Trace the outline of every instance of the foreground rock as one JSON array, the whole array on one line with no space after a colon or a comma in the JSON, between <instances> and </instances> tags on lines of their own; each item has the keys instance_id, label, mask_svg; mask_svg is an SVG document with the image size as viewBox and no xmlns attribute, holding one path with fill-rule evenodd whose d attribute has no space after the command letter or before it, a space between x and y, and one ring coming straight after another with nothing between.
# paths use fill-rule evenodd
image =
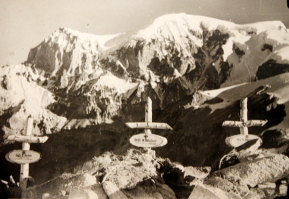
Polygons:
<instances>
[{"instance_id":1,"label":"foreground rock","mask_svg":"<svg viewBox=\"0 0 289 199\"><path fill-rule=\"evenodd\" d=\"M95 157L92 161L86 162L83 166L76 168L74 174L63 174L59 177L40 185L27 189L23 194L23 198L67 198L69 199L84 198L90 199L95 198L104 199L108 198L113 199L126 199L131 198L156 199L154 198L163 199L176 199L175 192L166 184L161 176L161 171L165 171L169 167L161 168L161 165L171 164L166 160L155 157L154 151L149 151L129 150L125 156L119 156L112 153L108 152L99 157ZM173 163L171 168L174 168Z\"/></svg>"},{"instance_id":2,"label":"foreground rock","mask_svg":"<svg viewBox=\"0 0 289 199\"><path fill-rule=\"evenodd\" d=\"M278 155L273 155L273 153L271 157L266 157L258 159L251 161L240 163L236 165L215 172L214 175L219 176L233 183L238 183L242 182L250 187L254 187L260 184L267 182L274 182L280 179L287 177L289 174L289 157L280 154Z\"/></svg>"},{"instance_id":3,"label":"foreground rock","mask_svg":"<svg viewBox=\"0 0 289 199\"><path fill-rule=\"evenodd\" d=\"M195 186L189 198L189 199L198 198L223 199L267 199L274 198L278 196L287 196L287 191L289 172L289 158L282 154L271 153L270 151L262 149L257 149L260 145L259 141L250 141L231 151L228 155L221 159L221 166L226 167L214 172L201 183Z\"/></svg>"},{"instance_id":4,"label":"foreground rock","mask_svg":"<svg viewBox=\"0 0 289 199\"><path fill-rule=\"evenodd\" d=\"M192 193L189 197L189 199L201 198L204 199L241 199L241 197L239 197L236 195L232 193L227 193L229 192L224 191L221 189L209 185L205 185L199 185L195 187L193 192Z\"/></svg>"},{"instance_id":5,"label":"foreground rock","mask_svg":"<svg viewBox=\"0 0 289 199\"><path fill-rule=\"evenodd\" d=\"M211 172L211 167L185 167L178 163L171 162L169 159L163 159L155 156L155 151L151 150L142 150L132 149L128 150L126 155L117 155L111 152L107 152L75 168L73 174L69 174L65 173L60 176L45 183L27 189L23 194L23 198L45 198L49 199L60 198L72 199L81 198L90 199L94 198L105 199L191 199L201 198L208 199L270 199L278 196L282 196L286 195L287 191L289 172L289 158L282 154L278 154L262 149L258 149L259 142L251 142L232 151L239 156L241 162L233 164L225 168Z\"/></svg>"}]
</instances>

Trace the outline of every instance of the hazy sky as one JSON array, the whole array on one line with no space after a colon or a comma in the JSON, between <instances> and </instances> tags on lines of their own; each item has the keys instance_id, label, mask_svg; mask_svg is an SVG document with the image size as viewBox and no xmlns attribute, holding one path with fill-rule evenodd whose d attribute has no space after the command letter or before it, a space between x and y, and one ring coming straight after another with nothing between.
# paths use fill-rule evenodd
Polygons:
<instances>
[{"instance_id":1,"label":"hazy sky","mask_svg":"<svg viewBox=\"0 0 289 199\"><path fill-rule=\"evenodd\" d=\"M281 20L289 28L289 11L286 0L0 0L0 66L7 64L17 64L25 61L31 48L36 46L54 31L60 27L65 27L88 33L99 34L109 34L128 31L142 28L146 26L159 16L172 13L183 13L207 16L231 21L239 24L268 20Z\"/></svg>"}]
</instances>

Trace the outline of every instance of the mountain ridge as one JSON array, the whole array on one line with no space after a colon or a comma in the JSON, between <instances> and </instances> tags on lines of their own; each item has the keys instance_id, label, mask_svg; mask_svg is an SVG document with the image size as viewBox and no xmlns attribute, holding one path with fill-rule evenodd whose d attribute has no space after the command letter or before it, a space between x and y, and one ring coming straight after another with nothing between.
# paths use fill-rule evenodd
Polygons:
<instances>
[{"instance_id":1,"label":"mountain ridge","mask_svg":"<svg viewBox=\"0 0 289 199\"><path fill-rule=\"evenodd\" d=\"M34 81L39 86L49 90L54 95L56 100L46 107L55 114L72 119L78 119L87 117L95 123L100 123L106 120L110 121L114 116L122 115L122 108L130 97L134 98L137 89L137 98L135 103L142 100L144 94L154 92L157 98L157 105L161 110L199 90L210 90L228 86L261 78L261 70L267 70L269 61L273 60L275 65L282 64L283 69L278 73L286 72L288 67L285 53L289 43L287 39L288 33L283 23L278 21L256 23L241 25L208 17L189 15L183 13L167 15L157 18L152 24L130 36L123 38L121 34L99 36L80 32L65 28L61 28L55 31L40 44L31 50L23 68L27 68L26 76L28 81ZM111 49L105 44L116 40L119 46L111 45Z\"/></svg>"}]
</instances>

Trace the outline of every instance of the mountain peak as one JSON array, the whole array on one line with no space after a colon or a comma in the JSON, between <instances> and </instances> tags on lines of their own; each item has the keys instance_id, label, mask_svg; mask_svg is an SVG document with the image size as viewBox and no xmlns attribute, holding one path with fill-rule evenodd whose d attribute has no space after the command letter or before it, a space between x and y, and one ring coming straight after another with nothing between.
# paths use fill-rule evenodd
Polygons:
<instances>
[{"instance_id":1,"label":"mountain peak","mask_svg":"<svg viewBox=\"0 0 289 199\"><path fill-rule=\"evenodd\" d=\"M175 31L173 30L185 31L189 31L191 30L197 32L201 32L202 30L202 26L205 26L208 30L212 30L217 28L220 25L226 26L226 27L230 28L236 25L232 22L230 22L213 18L203 16L195 15L188 15L184 13L179 13L181 14L170 14L162 16L154 20L154 22L146 28L142 30L140 30L137 34L137 36L146 38L151 35L156 34L162 34L166 33L164 31L168 30L171 32Z\"/></svg>"},{"instance_id":2,"label":"mountain peak","mask_svg":"<svg viewBox=\"0 0 289 199\"><path fill-rule=\"evenodd\" d=\"M118 36L120 34L108 35L97 35L86 33L82 33L78 31L67 28L61 27L55 31L40 44L36 47L30 50L28 57L27 62L33 64L37 68L41 69L54 76L58 73L61 75L63 70L66 70L70 75L74 75L86 71L89 75L93 72L98 64L99 52L109 48L106 44L108 41Z\"/></svg>"}]
</instances>

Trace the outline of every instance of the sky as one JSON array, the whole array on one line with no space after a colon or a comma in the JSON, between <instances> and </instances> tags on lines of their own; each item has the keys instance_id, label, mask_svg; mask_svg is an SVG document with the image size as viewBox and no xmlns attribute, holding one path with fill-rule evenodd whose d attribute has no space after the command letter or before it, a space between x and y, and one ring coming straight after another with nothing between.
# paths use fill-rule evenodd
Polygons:
<instances>
[{"instance_id":1,"label":"sky","mask_svg":"<svg viewBox=\"0 0 289 199\"><path fill-rule=\"evenodd\" d=\"M195 15L201 15L231 21L240 24L250 23L260 21L266 21L277 20L282 21L289 29L289 11L286 0L0 0L0 66L8 64L20 64L26 60L30 49L38 45L54 31L60 27L64 27L84 32L98 35L111 34L136 30L144 28L154 21L153 20L162 15L174 13L183 13Z\"/></svg>"}]
</instances>

